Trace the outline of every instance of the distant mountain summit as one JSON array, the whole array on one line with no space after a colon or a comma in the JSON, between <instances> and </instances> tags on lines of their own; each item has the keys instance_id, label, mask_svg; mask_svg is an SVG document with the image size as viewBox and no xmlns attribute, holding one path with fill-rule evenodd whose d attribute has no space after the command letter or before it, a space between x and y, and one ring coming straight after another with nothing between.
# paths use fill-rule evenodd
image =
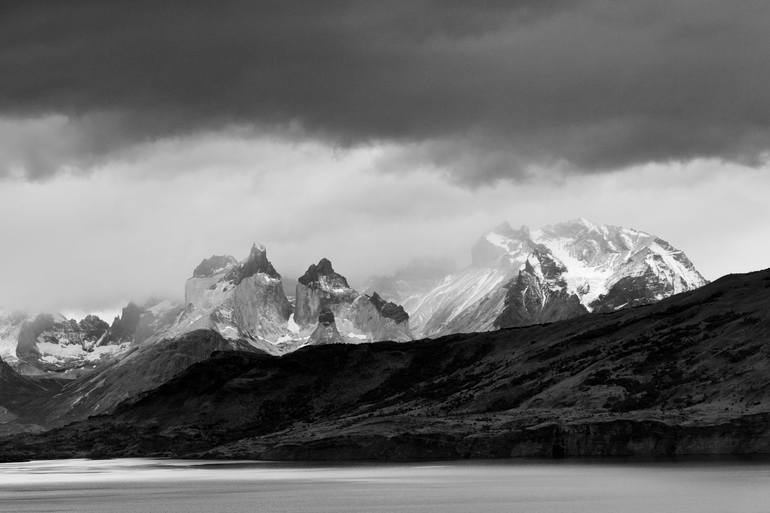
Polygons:
<instances>
[{"instance_id":1,"label":"distant mountain summit","mask_svg":"<svg viewBox=\"0 0 770 513\"><path fill-rule=\"evenodd\" d=\"M236 265L238 262L235 258L229 255L213 255L212 257L202 260L200 264L193 270L193 278L202 278L209 277L229 269Z\"/></svg>"},{"instance_id":2,"label":"distant mountain summit","mask_svg":"<svg viewBox=\"0 0 770 513\"><path fill-rule=\"evenodd\" d=\"M247 258L239 262L234 257L227 255L215 255L202 261L195 269L185 285L185 308L174 324L161 335L169 339L198 329L211 329L221 334L224 338L249 340L258 348L270 351L274 345L290 335L287 323L293 310L283 290L280 275L269 260L265 247L254 243Z\"/></svg>"},{"instance_id":3,"label":"distant mountain summit","mask_svg":"<svg viewBox=\"0 0 770 513\"><path fill-rule=\"evenodd\" d=\"M654 302L674 294L698 288L707 282L684 253L659 237L639 230L616 226L595 224L583 218L534 229L523 226L517 230L507 223L502 223L482 236L471 249L472 265L463 271L445 276L424 292L417 300L411 299L408 304L413 330L417 336L432 336L555 321L594 311L607 311Z\"/></svg>"},{"instance_id":4,"label":"distant mountain summit","mask_svg":"<svg viewBox=\"0 0 770 513\"><path fill-rule=\"evenodd\" d=\"M306 271L297 281L294 305L287 298L281 276L267 257L267 249L254 243L247 258L240 262L228 255L215 255L201 262L187 281L185 289L185 308L172 327L159 335L165 338L173 338L198 329L212 329L227 339L247 341L257 348L272 354L281 354L318 341L318 337L312 337L324 324L334 330L325 330L332 335L322 337L325 342L357 343L384 340L408 341L412 339L408 324L408 314L399 306L359 292L350 287L346 278L335 271L330 260L323 258L316 264L311 264ZM319 316L324 310L329 312L324 321L319 321Z\"/></svg>"},{"instance_id":5,"label":"distant mountain summit","mask_svg":"<svg viewBox=\"0 0 770 513\"><path fill-rule=\"evenodd\" d=\"M79 321L67 318L60 314L39 313L30 315L23 313L0 313L0 358L26 374L56 373L59 377L70 378L121 359L133 347L143 343L170 326L180 311L179 305L166 300L151 300L139 305L130 302L113 321L111 325L94 315L88 315Z\"/></svg>"},{"instance_id":6,"label":"distant mountain summit","mask_svg":"<svg viewBox=\"0 0 770 513\"><path fill-rule=\"evenodd\" d=\"M589 310L605 307L603 303L609 294L618 294L612 289L624 278L644 278L644 286L634 295L628 297L628 304L611 304L612 308L648 302L702 286L706 282L685 254L657 236L639 230L607 225L596 225L582 218L530 231L522 227L528 234L527 240L545 248L544 255L557 261L565 267L564 279L569 292L578 296L582 304ZM522 244L521 239L506 237L500 234L490 233L483 239L494 245L510 246Z\"/></svg>"},{"instance_id":7,"label":"distant mountain summit","mask_svg":"<svg viewBox=\"0 0 770 513\"><path fill-rule=\"evenodd\" d=\"M348 342L358 342L383 340L408 341L413 339L409 326L409 316L400 305L383 300L375 291L371 296L361 293L350 287L346 278L334 270L330 261L324 257L316 264L311 265L303 276L299 278L296 288L294 321L303 331L316 325L322 312L328 312L332 317L327 316L340 332L342 339Z\"/></svg>"},{"instance_id":8,"label":"distant mountain summit","mask_svg":"<svg viewBox=\"0 0 770 513\"><path fill-rule=\"evenodd\" d=\"M323 258L316 264L311 264L306 271L299 279L296 287L294 320L299 326L304 327L316 323L320 312L324 310L337 310L339 315L343 308L352 304L359 294L349 286L346 278L335 271L330 260Z\"/></svg>"},{"instance_id":9,"label":"distant mountain summit","mask_svg":"<svg viewBox=\"0 0 770 513\"><path fill-rule=\"evenodd\" d=\"M281 280L281 277L267 258L267 253L266 249L263 245L259 245L253 244L248 257L239 265L233 265L228 268L230 269L225 278L237 285L244 279L259 274L263 274L268 277L277 280Z\"/></svg>"},{"instance_id":10,"label":"distant mountain summit","mask_svg":"<svg viewBox=\"0 0 770 513\"><path fill-rule=\"evenodd\" d=\"M303 275L298 278L298 282L303 285L309 287L315 285L328 291L337 290L344 290L351 289L345 277L334 271L331 261L326 258L322 258L317 264L311 264Z\"/></svg>"}]
</instances>

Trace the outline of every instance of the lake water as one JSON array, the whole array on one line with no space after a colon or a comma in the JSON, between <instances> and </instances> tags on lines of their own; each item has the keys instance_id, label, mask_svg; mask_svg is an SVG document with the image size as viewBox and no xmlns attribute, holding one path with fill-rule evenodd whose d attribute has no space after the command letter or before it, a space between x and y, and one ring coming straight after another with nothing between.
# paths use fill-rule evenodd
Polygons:
<instances>
[{"instance_id":1,"label":"lake water","mask_svg":"<svg viewBox=\"0 0 770 513\"><path fill-rule=\"evenodd\" d=\"M625 512L698 513L770 513L770 463L603 463L545 462L398 464L335 466L248 462L196 462L172 460L125 459L98 461L68 460L0 464L0 512L122 512L191 513L238 512L303 513L307 512L352 513L434 512L448 513L525 512L620 513Z\"/></svg>"}]
</instances>

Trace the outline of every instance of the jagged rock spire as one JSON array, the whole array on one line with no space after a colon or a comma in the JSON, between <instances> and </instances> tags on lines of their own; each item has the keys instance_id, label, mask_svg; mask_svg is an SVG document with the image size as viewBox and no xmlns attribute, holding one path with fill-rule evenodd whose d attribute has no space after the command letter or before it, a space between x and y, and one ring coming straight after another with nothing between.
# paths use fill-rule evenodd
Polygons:
<instances>
[{"instance_id":1,"label":"jagged rock spire","mask_svg":"<svg viewBox=\"0 0 770 513\"><path fill-rule=\"evenodd\" d=\"M311 264L308 268L304 275L299 278L298 282L306 286L311 286L320 282L320 277L325 277L327 283L331 286L338 288L350 288L346 278L334 271L331 261L326 258L321 258L317 264Z\"/></svg>"},{"instance_id":2,"label":"jagged rock spire","mask_svg":"<svg viewBox=\"0 0 770 513\"><path fill-rule=\"evenodd\" d=\"M193 277L196 278L207 277L222 272L231 267L237 264L237 260L233 256L227 255L214 255L206 259L203 259L199 265L193 270Z\"/></svg>"},{"instance_id":3,"label":"jagged rock spire","mask_svg":"<svg viewBox=\"0 0 770 513\"><path fill-rule=\"evenodd\" d=\"M402 306L394 303L386 301L375 291L369 298L370 302L374 305L378 312L383 316L392 319L397 323L408 322L409 316Z\"/></svg>"},{"instance_id":4,"label":"jagged rock spire","mask_svg":"<svg viewBox=\"0 0 770 513\"><path fill-rule=\"evenodd\" d=\"M253 243L249 256L239 265L231 270L226 277L237 285L244 279L255 274L262 273L279 280L281 277L267 257L267 252L265 247L261 244Z\"/></svg>"},{"instance_id":5,"label":"jagged rock spire","mask_svg":"<svg viewBox=\"0 0 770 513\"><path fill-rule=\"evenodd\" d=\"M340 343L345 343L337 328L334 315L332 311L328 309L323 309L318 316L318 323L316 328L310 336L308 340L308 345L322 345Z\"/></svg>"}]
</instances>

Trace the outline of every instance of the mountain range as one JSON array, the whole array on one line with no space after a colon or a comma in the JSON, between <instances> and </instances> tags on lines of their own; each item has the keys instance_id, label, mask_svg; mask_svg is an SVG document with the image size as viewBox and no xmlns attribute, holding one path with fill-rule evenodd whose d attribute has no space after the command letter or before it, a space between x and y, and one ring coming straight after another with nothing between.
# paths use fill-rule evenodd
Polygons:
<instances>
[{"instance_id":1,"label":"mountain range","mask_svg":"<svg viewBox=\"0 0 770 513\"><path fill-rule=\"evenodd\" d=\"M695 289L707 283L686 255L661 238L639 230L607 225L598 225L582 218L532 230L525 226L515 230L507 223L503 223L482 236L471 249L472 264L465 269L424 283L417 289L395 276L378 278L373 282L391 292L389 299L402 303L410 315L410 326L416 337L432 337L461 332L474 332L560 320L595 311L610 311L625 307L651 303L678 293Z\"/></svg>"},{"instance_id":2,"label":"mountain range","mask_svg":"<svg viewBox=\"0 0 770 513\"><path fill-rule=\"evenodd\" d=\"M464 270L446 273L437 267L375 278L360 293L323 257L296 280L293 297L286 294L284 280L268 257L266 247L255 244L243 261L228 255L215 255L201 261L185 284L184 303L154 299L141 304L129 303L110 325L92 314L78 321L55 314L0 313L0 357L10 380L22 389L21 395L36 391L23 408L15 401L3 402L5 432L42 429L114 410L115 405L161 385L192 364L205 360L213 351L235 351L280 356L314 345L370 343L380 341L408 342L416 339L545 323L649 304L707 284L685 254L657 236L633 229L602 225L580 219L537 229L514 229L505 222L481 237L471 249L471 265Z\"/></svg>"},{"instance_id":3,"label":"mountain range","mask_svg":"<svg viewBox=\"0 0 770 513\"><path fill-rule=\"evenodd\" d=\"M469 334L458 334L410 343L338 344L305 347L280 357L253 351L218 351L151 390L125 400L110 412L39 434L17 434L0 440L0 458L8 460L35 458L146 456L290 460L399 460L457 458L660 456L719 454L770 454L770 270L740 275L730 275L693 291L680 293L656 303L584 315L552 323ZM0 366L4 399L10 386L21 393L31 394L29 381ZM226 343L219 333L207 328L185 336Z\"/></svg>"}]
</instances>

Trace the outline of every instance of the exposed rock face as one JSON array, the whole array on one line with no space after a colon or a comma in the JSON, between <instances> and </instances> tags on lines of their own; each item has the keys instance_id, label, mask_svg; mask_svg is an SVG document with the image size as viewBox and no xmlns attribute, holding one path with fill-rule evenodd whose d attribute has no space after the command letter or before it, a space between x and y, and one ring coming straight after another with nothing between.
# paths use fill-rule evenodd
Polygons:
<instances>
[{"instance_id":1,"label":"exposed rock face","mask_svg":"<svg viewBox=\"0 0 770 513\"><path fill-rule=\"evenodd\" d=\"M311 264L305 274L298 279L295 296L295 305L294 320L301 328L314 323L322 310L327 310L340 312L354 301L360 295L349 286L345 277L335 272L330 261L323 257L318 264Z\"/></svg>"},{"instance_id":2,"label":"exposed rock face","mask_svg":"<svg viewBox=\"0 0 770 513\"><path fill-rule=\"evenodd\" d=\"M259 274L263 274L273 279L281 280L281 277L267 258L266 249L264 246L254 244L250 251L249 257L240 265L235 265L231 267L225 278L226 280L231 281L236 285L240 284L244 279Z\"/></svg>"},{"instance_id":3,"label":"exposed rock face","mask_svg":"<svg viewBox=\"0 0 770 513\"><path fill-rule=\"evenodd\" d=\"M534 233L533 237L550 249L554 256L565 264L569 270L567 278L568 291L577 295L582 303L590 310L606 308L605 298L622 278L629 278L635 282L643 282L647 285L638 289L639 293L628 298L632 304L642 304L657 301L677 293L695 289L707 283L684 253L657 236L637 230L609 225L596 225L584 219L577 220L546 227Z\"/></svg>"},{"instance_id":4,"label":"exposed rock face","mask_svg":"<svg viewBox=\"0 0 770 513\"><path fill-rule=\"evenodd\" d=\"M281 277L269 261L264 247L255 244L246 259L238 263L230 256L215 256L200 263L187 283L185 289L185 310L174 325L164 333L164 337L173 337L198 329L213 329L226 338L251 340L259 347L275 352L273 345L289 335L288 322L292 309L282 287Z\"/></svg>"},{"instance_id":5,"label":"exposed rock face","mask_svg":"<svg viewBox=\"0 0 770 513\"><path fill-rule=\"evenodd\" d=\"M567 286L563 276L568 270L552 257L546 248L537 248L527 259L515 280L511 281L507 290L504 307L496 322L505 326L522 326L571 318L588 312L576 295L567 293Z\"/></svg>"},{"instance_id":6,"label":"exposed rock face","mask_svg":"<svg viewBox=\"0 0 770 513\"><path fill-rule=\"evenodd\" d=\"M123 308L120 316L115 318L111 327L109 335L106 339L106 342L132 341L144 310L132 302Z\"/></svg>"},{"instance_id":7,"label":"exposed rock face","mask_svg":"<svg viewBox=\"0 0 770 513\"><path fill-rule=\"evenodd\" d=\"M308 268L304 275L298 278L298 282L309 287L315 284L321 284L325 290L341 290L350 288L345 277L335 272L330 261L323 257L318 264L311 264Z\"/></svg>"},{"instance_id":8,"label":"exposed rock face","mask_svg":"<svg viewBox=\"0 0 770 513\"><path fill-rule=\"evenodd\" d=\"M213 255L212 257L202 260L200 264L193 270L193 278L200 278L209 277L220 273L233 267L238 263L236 259L229 255Z\"/></svg>"},{"instance_id":9,"label":"exposed rock face","mask_svg":"<svg viewBox=\"0 0 770 513\"><path fill-rule=\"evenodd\" d=\"M617 270L609 281L612 284L607 287L607 291L600 296L590 305L593 311L610 311L628 306L635 306L652 303L676 293L694 289L706 282L683 253L660 238L655 238L648 247L643 247L628 258L622 267Z\"/></svg>"},{"instance_id":10,"label":"exposed rock face","mask_svg":"<svg viewBox=\"0 0 770 513\"><path fill-rule=\"evenodd\" d=\"M296 288L294 322L304 331L315 326L315 321L321 312L328 311L332 313L344 339L350 342L359 342L384 340L407 341L413 339L409 327L409 317L402 307L384 300L375 293L371 296L361 293L350 287L345 277L336 272L328 259L323 258L316 264L311 265L303 276L299 278Z\"/></svg>"},{"instance_id":11,"label":"exposed rock face","mask_svg":"<svg viewBox=\"0 0 770 513\"><path fill-rule=\"evenodd\" d=\"M592 311L606 312L629 306L653 303L671 295L700 287L706 282L686 256L667 242L647 233L620 227L595 225L583 219L551 226L530 233L531 238L540 242L534 254L538 260L553 261L558 268L559 279L542 282L532 279L526 269L507 284L509 290L504 310L494 323L498 327L508 327L560 320ZM531 308L522 310L517 294L523 289L545 300L537 315L532 315Z\"/></svg>"},{"instance_id":12,"label":"exposed rock face","mask_svg":"<svg viewBox=\"0 0 770 513\"><path fill-rule=\"evenodd\" d=\"M308 340L307 345L319 345L344 343L344 340L337 329L335 321L334 314L329 310L323 310L319 313L317 326L311 335Z\"/></svg>"},{"instance_id":13,"label":"exposed rock face","mask_svg":"<svg viewBox=\"0 0 770 513\"><path fill-rule=\"evenodd\" d=\"M41 371L62 371L94 366L106 358L111 358L126 350L126 346L107 342L108 324L95 316L87 316L79 322L72 319L66 319L60 315L40 314L33 319L24 323L19 330L16 351L18 360Z\"/></svg>"},{"instance_id":14,"label":"exposed rock face","mask_svg":"<svg viewBox=\"0 0 770 513\"><path fill-rule=\"evenodd\" d=\"M28 317L27 313L15 312L4 312L0 311L0 359L2 359L7 363L15 363L18 359L16 352L18 344L18 340L21 329Z\"/></svg>"},{"instance_id":15,"label":"exposed rock face","mask_svg":"<svg viewBox=\"0 0 770 513\"><path fill-rule=\"evenodd\" d=\"M376 292L371 296L362 294L353 302L353 310L354 314L353 323L354 329L369 336L371 341L391 340L398 341L407 341L413 338L409 329L409 316L400 305L383 300Z\"/></svg>"},{"instance_id":16,"label":"exposed rock face","mask_svg":"<svg viewBox=\"0 0 770 513\"><path fill-rule=\"evenodd\" d=\"M294 308L286 297L280 275L268 259L264 247L254 245L247 259L238 264L232 257L216 256L203 260L185 286L186 309L171 329L164 333L165 337L175 337L194 329L213 329L227 338L248 340L257 347L272 354L279 354L295 350L303 345L318 343L318 339L357 343L376 340L411 340L406 312L397 305L384 300L379 296L361 294L349 286L345 277L335 272L329 259L322 259L309 267L306 273L297 280ZM329 311L336 319L335 328L326 330L317 323L321 312ZM328 336L320 336L326 331Z\"/></svg>"},{"instance_id":17,"label":"exposed rock face","mask_svg":"<svg viewBox=\"0 0 770 513\"><path fill-rule=\"evenodd\" d=\"M88 315L79 321L68 319L59 314L39 314L31 318L24 314L0 314L0 356L23 374L36 374L54 372L59 376L71 378L120 358L132 347L158 335L171 325L181 310L179 305L169 301L152 300L141 306L131 303L124 307L120 316L116 317L111 326L95 315Z\"/></svg>"},{"instance_id":18,"label":"exposed rock face","mask_svg":"<svg viewBox=\"0 0 770 513\"><path fill-rule=\"evenodd\" d=\"M87 315L78 323L78 327L83 331L84 338L89 339L95 339L97 340L103 336L109 328L108 324L97 316L93 315Z\"/></svg>"},{"instance_id":19,"label":"exposed rock face","mask_svg":"<svg viewBox=\"0 0 770 513\"><path fill-rule=\"evenodd\" d=\"M420 336L435 336L460 332L489 330L498 327L518 326L536 322L548 322L592 311L610 311L617 308L654 302L677 293L697 288L706 283L683 252L657 237L642 231L607 225L596 225L583 218L532 230L524 226L517 230L504 223L482 237L472 248L472 265L464 271L448 275L418 301L407 303L413 329ZM530 259L541 263L527 265ZM536 308L538 299L546 301Z\"/></svg>"},{"instance_id":20,"label":"exposed rock face","mask_svg":"<svg viewBox=\"0 0 770 513\"><path fill-rule=\"evenodd\" d=\"M384 317L392 320L396 323L402 323L408 321L409 317L403 307L392 302L386 301L377 294L379 293L375 292L369 297L370 302L374 305L375 309Z\"/></svg>"}]
</instances>

